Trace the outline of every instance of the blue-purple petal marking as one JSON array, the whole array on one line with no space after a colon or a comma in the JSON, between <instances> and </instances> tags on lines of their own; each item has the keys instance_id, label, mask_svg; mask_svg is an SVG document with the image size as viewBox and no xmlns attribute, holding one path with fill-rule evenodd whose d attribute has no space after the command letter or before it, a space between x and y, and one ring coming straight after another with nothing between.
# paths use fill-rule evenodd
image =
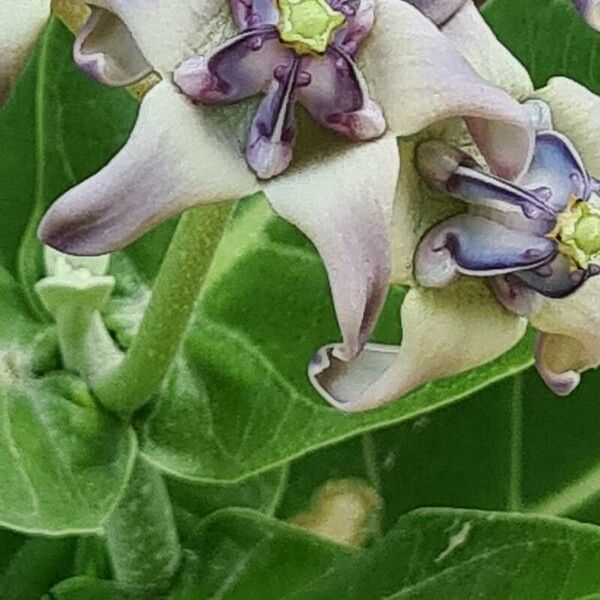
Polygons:
<instances>
[{"instance_id":1,"label":"blue-purple petal marking","mask_svg":"<svg viewBox=\"0 0 600 600\"><path fill-rule=\"evenodd\" d=\"M273 0L230 0L231 7L236 23L241 30L250 29L268 25L276 25L279 20L279 12Z\"/></svg>"},{"instance_id":2,"label":"blue-purple petal marking","mask_svg":"<svg viewBox=\"0 0 600 600\"><path fill-rule=\"evenodd\" d=\"M439 287L446 286L459 274L490 277L536 267L545 264L553 258L557 251L555 243L550 239L522 231L513 230L491 220L476 215L464 214L450 218L430 230L420 242L415 258L415 275L418 282L429 287Z\"/></svg>"}]
</instances>

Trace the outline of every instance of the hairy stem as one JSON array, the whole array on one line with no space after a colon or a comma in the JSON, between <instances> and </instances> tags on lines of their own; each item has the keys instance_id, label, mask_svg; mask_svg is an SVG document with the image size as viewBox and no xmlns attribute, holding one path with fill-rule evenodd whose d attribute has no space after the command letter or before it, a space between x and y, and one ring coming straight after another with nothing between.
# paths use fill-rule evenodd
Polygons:
<instances>
[{"instance_id":1,"label":"hairy stem","mask_svg":"<svg viewBox=\"0 0 600 600\"><path fill-rule=\"evenodd\" d=\"M94 391L104 406L115 412L129 414L144 406L159 389L179 347L186 330L198 296L231 211L231 204L219 204L195 208L182 216L155 283L153 294L138 333L122 362L94 386Z\"/></svg>"},{"instance_id":2,"label":"hairy stem","mask_svg":"<svg viewBox=\"0 0 600 600\"><path fill-rule=\"evenodd\" d=\"M116 579L122 583L142 588L161 588L167 586L180 564L182 552L178 539L171 502L164 483L158 471L141 459L138 459L124 495L116 509L105 526L106 541Z\"/></svg>"}]
</instances>

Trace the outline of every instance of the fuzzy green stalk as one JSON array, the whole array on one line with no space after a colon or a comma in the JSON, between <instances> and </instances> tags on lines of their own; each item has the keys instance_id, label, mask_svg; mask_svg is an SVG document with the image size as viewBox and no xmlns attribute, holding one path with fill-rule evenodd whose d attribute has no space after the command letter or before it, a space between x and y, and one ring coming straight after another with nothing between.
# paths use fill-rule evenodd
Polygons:
<instances>
[{"instance_id":1,"label":"fuzzy green stalk","mask_svg":"<svg viewBox=\"0 0 600 600\"><path fill-rule=\"evenodd\" d=\"M128 586L149 590L166 588L180 565L182 552L179 542L170 499L165 485L158 471L142 459L138 459L122 499L106 524L104 529L108 551L116 580Z\"/></svg>"},{"instance_id":2,"label":"fuzzy green stalk","mask_svg":"<svg viewBox=\"0 0 600 600\"><path fill-rule=\"evenodd\" d=\"M100 402L111 411L125 415L129 415L145 405L159 389L163 381L186 332L193 310L229 217L232 205L227 203L194 208L182 216L155 282L152 298L146 310L138 333L120 364L96 383L93 389Z\"/></svg>"}]
</instances>

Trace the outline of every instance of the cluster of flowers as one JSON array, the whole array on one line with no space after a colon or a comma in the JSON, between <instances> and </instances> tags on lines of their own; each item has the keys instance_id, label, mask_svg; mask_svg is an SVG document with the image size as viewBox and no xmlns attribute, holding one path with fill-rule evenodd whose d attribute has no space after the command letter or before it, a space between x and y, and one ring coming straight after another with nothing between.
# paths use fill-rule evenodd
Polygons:
<instances>
[{"instance_id":1,"label":"cluster of flowers","mask_svg":"<svg viewBox=\"0 0 600 600\"><path fill-rule=\"evenodd\" d=\"M529 323L539 331L534 355L541 376L557 394L568 394L577 386L581 372L600 364L600 181L600 99L574 81L558 77L536 92L524 68L496 39L470 0L88 0L90 16L76 39L73 56L80 67L104 85L125 86L155 72L161 79L143 99L135 129L123 149L97 174L67 192L49 209L38 235L48 245L74 255L98 255L122 248L162 221L193 206L239 198L261 189L275 212L301 229L314 243L326 265L343 341L320 349L309 366L309 377L322 396L341 410L358 411L382 405L427 382L467 370L497 358L520 341ZM49 10L48 0L20 0L0 6L0 25L8 42L0 59L0 95ZM398 348L367 343L391 282L411 286L402 308L403 339ZM595 27L600 20L598 0L574 0L574 7Z\"/></svg>"}]
</instances>

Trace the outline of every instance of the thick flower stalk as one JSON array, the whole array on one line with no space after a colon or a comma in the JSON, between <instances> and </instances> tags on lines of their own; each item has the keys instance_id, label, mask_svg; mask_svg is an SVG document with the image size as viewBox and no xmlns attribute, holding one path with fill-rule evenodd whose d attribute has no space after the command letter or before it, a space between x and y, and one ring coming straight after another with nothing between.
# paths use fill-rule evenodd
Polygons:
<instances>
[{"instance_id":1,"label":"thick flower stalk","mask_svg":"<svg viewBox=\"0 0 600 600\"><path fill-rule=\"evenodd\" d=\"M600 365L600 312L597 307L600 290L600 208L597 179L600 175L597 116L600 112L600 99L575 82L560 78L552 80L546 89L536 92L523 81L521 66L503 52L503 68L489 69L499 57L488 50L478 53L474 43L461 48L479 70L510 89L528 111L536 133L534 151L521 174L511 178L502 175L482 158L480 142L444 122L415 139L401 144L402 165L419 165L419 169L406 169L401 180L393 225L393 281L411 286L402 308L403 338L400 346L369 345L349 365L338 360L335 343L318 352L308 372L316 388L331 404L345 411L367 410L394 400L428 382L457 374L494 360L512 347L524 336L528 322L539 331L535 354L538 371L556 394L567 395L578 385L581 371ZM480 39L490 33L465 6L443 29L454 39Z\"/></svg>"},{"instance_id":2,"label":"thick flower stalk","mask_svg":"<svg viewBox=\"0 0 600 600\"><path fill-rule=\"evenodd\" d=\"M0 4L0 106L4 103L19 71L28 56L32 46L50 15L50 0L3 0Z\"/></svg>"},{"instance_id":3,"label":"thick flower stalk","mask_svg":"<svg viewBox=\"0 0 600 600\"><path fill-rule=\"evenodd\" d=\"M329 274L335 308L344 340L337 355L348 361L363 348L375 323L385 297L391 271L390 226L400 165L396 137L415 134L440 119L463 117L489 163L502 176L512 178L520 174L532 151L533 139L528 112L504 90L486 82L436 26L411 4L434 10L434 3L391 0L172 0L98 0L90 3L91 16L75 42L74 59L89 74L108 85L126 85L154 70L163 80L144 97L136 126L127 144L99 173L69 191L54 204L40 226L40 237L48 244L70 254L95 255L120 249L165 219L193 206L236 199L262 189L275 212L301 229L315 243ZM464 2L437 3L438 18L448 19ZM310 115L293 113L295 103L302 103ZM265 94L258 104L253 96Z\"/></svg>"}]
</instances>

